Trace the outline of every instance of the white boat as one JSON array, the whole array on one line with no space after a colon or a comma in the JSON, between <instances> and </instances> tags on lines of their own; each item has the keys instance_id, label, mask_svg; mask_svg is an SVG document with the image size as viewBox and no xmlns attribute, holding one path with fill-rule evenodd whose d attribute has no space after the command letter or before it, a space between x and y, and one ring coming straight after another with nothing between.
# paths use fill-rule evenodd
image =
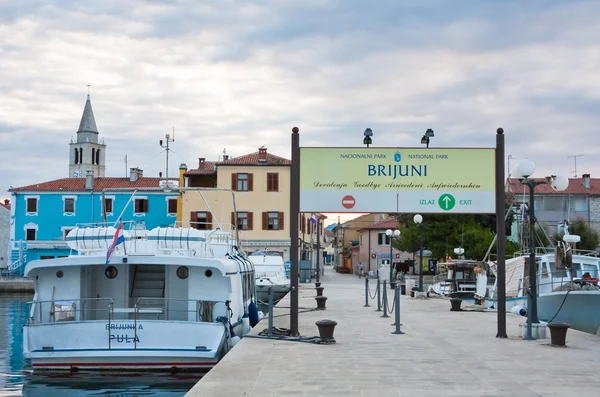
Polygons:
<instances>
[{"instance_id":1,"label":"white boat","mask_svg":"<svg viewBox=\"0 0 600 397\"><path fill-rule=\"evenodd\" d=\"M256 278L257 300L264 305L268 305L269 299L268 292L271 287L274 302L278 301L288 293L290 288L290 281L286 276L286 272L283 258L278 254L271 253L267 250L263 251L256 251L247 257L255 265Z\"/></svg>"},{"instance_id":2,"label":"white boat","mask_svg":"<svg viewBox=\"0 0 600 397\"><path fill-rule=\"evenodd\" d=\"M25 358L30 359L34 370L207 370L214 366L236 341L250 330L250 317L259 316L252 300L255 285L254 266L236 248L236 240L230 232L171 227L148 230L132 223L123 225L124 244L117 245L108 265L105 260L116 231L114 227L77 227L68 234L67 243L76 253L64 258L32 261L26 265L25 275L34 280L35 295L30 305L28 321L23 329Z\"/></svg>"}]
</instances>

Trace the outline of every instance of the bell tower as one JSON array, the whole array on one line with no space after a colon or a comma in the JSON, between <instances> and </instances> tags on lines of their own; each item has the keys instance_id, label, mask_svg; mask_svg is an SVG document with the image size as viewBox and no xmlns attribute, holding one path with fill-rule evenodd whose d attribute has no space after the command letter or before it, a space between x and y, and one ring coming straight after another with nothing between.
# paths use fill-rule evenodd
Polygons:
<instances>
[{"instance_id":1,"label":"bell tower","mask_svg":"<svg viewBox=\"0 0 600 397\"><path fill-rule=\"evenodd\" d=\"M99 133L96 124L91 104L89 92L88 93L84 109L76 136L76 141L71 140L69 147L70 152L69 159L69 177L83 178L87 175L87 171L92 171L94 177L105 177L105 150L106 146L103 141L99 142Z\"/></svg>"}]
</instances>

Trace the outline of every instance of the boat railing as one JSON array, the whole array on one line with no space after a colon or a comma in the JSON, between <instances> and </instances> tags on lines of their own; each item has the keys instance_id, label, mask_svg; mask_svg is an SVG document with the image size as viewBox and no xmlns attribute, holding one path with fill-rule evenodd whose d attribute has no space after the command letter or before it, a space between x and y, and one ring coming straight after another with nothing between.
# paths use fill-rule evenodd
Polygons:
<instances>
[{"instance_id":1,"label":"boat railing","mask_svg":"<svg viewBox=\"0 0 600 397\"><path fill-rule=\"evenodd\" d=\"M27 320L27 324L40 324L71 321L84 321L92 316L95 319L110 319L112 310L114 305L114 300L111 298L79 298L77 299L34 300L27 303L29 308L29 316ZM106 313L106 317L98 318L97 313ZM96 302L104 302L106 306L100 305ZM44 314L47 313L47 318ZM92 312L95 315L91 316Z\"/></svg>"},{"instance_id":2,"label":"boat railing","mask_svg":"<svg viewBox=\"0 0 600 397\"><path fill-rule=\"evenodd\" d=\"M599 255L598 251L594 250L584 250L575 248L571 250L572 254L575 255L587 256L594 257L598 257ZM550 254L554 254L556 251L556 249L552 247L536 247L535 252L536 256L540 256ZM522 256L526 256L530 255L530 250L525 250L523 251L516 251L513 255L514 258Z\"/></svg>"},{"instance_id":3,"label":"boat railing","mask_svg":"<svg viewBox=\"0 0 600 397\"><path fill-rule=\"evenodd\" d=\"M195 322L203 322L210 323L215 322L215 306L220 303L223 304L223 316L225 313L225 301L184 299L156 297L140 297L136 299L133 310L134 320L138 320L142 316L159 320L161 319L174 321L184 319L191 322L189 314L193 313L195 317Z\"/></svg>"}]
</instances>

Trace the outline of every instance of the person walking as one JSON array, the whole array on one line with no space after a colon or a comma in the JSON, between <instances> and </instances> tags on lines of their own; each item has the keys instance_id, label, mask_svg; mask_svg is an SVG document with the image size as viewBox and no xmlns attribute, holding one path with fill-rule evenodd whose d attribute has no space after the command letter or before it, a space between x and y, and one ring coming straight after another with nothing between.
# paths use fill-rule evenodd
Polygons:
<instances>
[{"instance_id":1,"label":"person walking","mask_svg":"<svg viewBox=\"0 0 600 397\"><path fill-rule=\"evenodd\" d=\"M363 274L363 266L362 262L359 262L358 268L359 274L359 280L362 276Z\"/></svg>"}]
</instances>

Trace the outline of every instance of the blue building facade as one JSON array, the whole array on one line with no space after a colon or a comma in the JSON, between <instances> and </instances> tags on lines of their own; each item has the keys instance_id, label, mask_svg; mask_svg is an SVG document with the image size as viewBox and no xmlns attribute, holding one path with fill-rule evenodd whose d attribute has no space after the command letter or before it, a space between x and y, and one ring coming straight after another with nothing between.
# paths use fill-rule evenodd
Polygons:
<instances>
[{"instance_id":1,"label":"blue building facade","mask_svg":"<svg viewBox=\"0 0 600 397\"><path fill-rule=\"evenodd\" d=\"M133 182L128 178L95 178L93 189L85 190L86 179L67 178L24 187L11 190L12 197L10 243L10 268L19 272L27 262L37 259L49 259L68 255L71 251L66 242L66 235L75 227L112 225L118 221L139 223L149 229L160 226L174 225L176 221L178 192L166 192L159 187L161 179L141 177Z\"/></svg>"}]
</instances>

